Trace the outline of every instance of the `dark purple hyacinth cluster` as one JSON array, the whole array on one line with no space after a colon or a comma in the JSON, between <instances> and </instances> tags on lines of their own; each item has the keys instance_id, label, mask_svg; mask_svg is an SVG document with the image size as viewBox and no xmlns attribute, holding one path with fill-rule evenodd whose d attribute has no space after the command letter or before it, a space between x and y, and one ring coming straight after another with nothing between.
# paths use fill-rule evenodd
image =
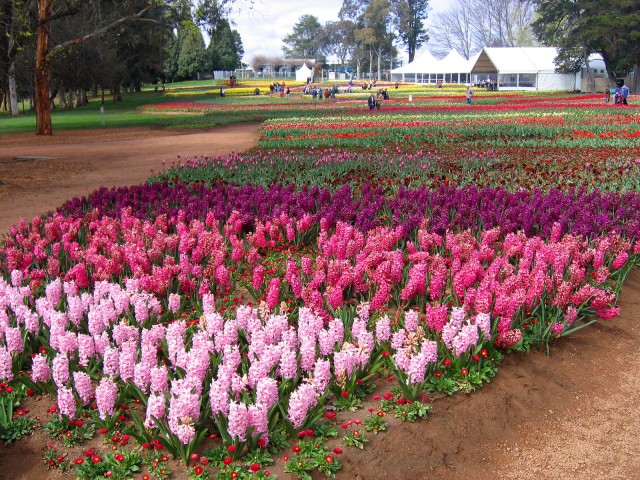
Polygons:
<instances>
[{"instance_id":1,"label":"dark purple hyacinth cluster","mask_svg":"<svg viewBox=\"0 0 640 480\"><path fill-rule=\"evenodd\" d=\"M332 193L316 186L297 190L291 186L274 186L268 189L261 186L217 185L210 187L181 184L155 183L115 189L100 189L88 197L76 198L67 202L58 210L62 214L76 216L95 209L101 215L115 216L122 208L131 209L133 216L144 219L165 215L170 219L192 220L205 218L208 212L213 212L217 219L224 221L235 211L239 212L246 230L251 232L257 219L264 220L285 214L293 218L299 218L308 213L316 224L323 218L330 227L339 221L348 222L364 232L379 226L402 226L407 236L418 228L426 216L429 220L430 230L438 234L469 229L474 232L499 226L503 233L523 230L527 236L537 235L547 239L555 222L561 224L563 234L568 232L592 238L613 230L630 239L640 236L640 194L634 193L619 194L594 191L574 190L566 193L558 190L508 193L504 188L478 189L474 186L461 188L446 186L434 190L425 188L413 189L400 188L395 196L389 197L373 185L366 185L356 193L347 185Z\"/></svg>"}]
</instances>

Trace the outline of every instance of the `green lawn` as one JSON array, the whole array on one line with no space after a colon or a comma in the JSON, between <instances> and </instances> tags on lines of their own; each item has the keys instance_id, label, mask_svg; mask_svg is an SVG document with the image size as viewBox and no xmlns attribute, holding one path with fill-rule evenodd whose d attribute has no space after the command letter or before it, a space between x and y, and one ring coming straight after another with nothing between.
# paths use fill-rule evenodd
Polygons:
<instances>
[{"instance_id":1,"label":"green lawn","mask_svg":"<svg viewBox=\"0 0 640 480\"><path fill-rule=\"evenodd\" d=\"M186 114L166 115L154 113L141 113L140 106L169 101L169 97L153 92L143 92L133 95L124 95L121 102L113 103L109 97L105 97L104 110L105 126L101 125L100 107L101 103L101 98L89 98L89 104L78 109L61 111L57 109L52 112L53 131L59 130L105 128L148 126L155 126L181 128L205 127L211 124L209 120L196 116ZM34 132L36 120L34 112L28 112L13 119L7 112L0 112L0 134L6 134L24 132Z\"/></svg>"}]
</instances>

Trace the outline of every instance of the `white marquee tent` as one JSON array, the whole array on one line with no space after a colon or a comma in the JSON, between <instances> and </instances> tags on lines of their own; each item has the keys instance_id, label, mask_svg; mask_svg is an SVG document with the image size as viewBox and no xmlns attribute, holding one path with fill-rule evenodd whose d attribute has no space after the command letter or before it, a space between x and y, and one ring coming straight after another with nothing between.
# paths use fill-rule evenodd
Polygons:
<instances>
[{"instance_id":1,"label":"white marquee tent","mask_svg":"<svg viewBox=\"0 0 640 480\"><path fill-rule=\"evenodd\" d=\"M440 60L438 60L427 51L415 58L413 62L398 68L391 71L391 77L392 81L399 81L413 83L429 83L434 84L438 82L449 83L467 83L469 80L469 74L476 57L469 60L464 59L457 51L452 50L447 56Z\"/></svg>"},{"instance_id":2,"label":"white marquee tent","mask_svg":"<svg viewBox=\"0 0 640 480\"><path fill-rule=\"evenodd\" d=\"M443 60L437 60L427 51L408 64L391 71L391 80L413 83L470 83L477 84L490 80L501 89L516 90L572 90L580 88L580 78L573 74L556 73L554 61L557 55L557 49L553 47L507 47L503 48L486 48L467 61L453 49Z\"/></svg>"},{"instance_id":3,"label":"white marquee tent","mask_svg":"<svg viewBox=\"0 0 640 480\"><path fill-rule=\"evenodd\" d=\"M580 87L576 82L576 74L568 74L556 73L554 61L557 55L557 49L553 47L506 47L502 48L483 48L471 70L471 78L473 83L480 83L483 79L497 81L498 88L513 90L573 90Z\"/></svg>"},{"instance_id":4,"label":"white marquee tent","mask_svg":"<svg viewBox=\"0 0 640 480\"><path fill-rule=\"evenodd\" d=\"M313 78L313 71L308 67L307 67L306 63L303 63L301 67L297 70L296 71L296 81L306 82L308 78L314 79Z\"/></svg>"}]
</instances>

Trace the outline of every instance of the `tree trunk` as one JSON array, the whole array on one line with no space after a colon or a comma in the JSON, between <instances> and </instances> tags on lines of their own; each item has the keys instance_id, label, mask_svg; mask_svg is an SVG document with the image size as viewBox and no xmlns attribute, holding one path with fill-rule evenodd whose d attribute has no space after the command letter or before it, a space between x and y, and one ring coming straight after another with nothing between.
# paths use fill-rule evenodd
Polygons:
<instances>
[{"instance_id":1,"label":"tree trunk","mask_svg":"<svg viewBox=\"0 0 640 480\"><path fill-rule=\"evenodd\" d=\"M634 75L633 79L632 90L631 91L635 94L640 94L640 65L638 64L634 64L633 69Z\"/></svg>"},{"instance_id":2,"label":"tree trunk","mask_svg":"<svg viewBox=\"0 0 640 480\"><path fill-rule=\"evenodd\" d=\"M8 70L8 88L9 104L12 117L18 116L19 112L18 100L17 95L15 75L15 62L11 60Z\"/></svg>"},{"instance_id":3,"label":"tree trunk","mask_svg":"<svg viewBox=\"0 0 640 480\"><path fill-rule=\"evenodd\" d=\"M595 81L592 70L589 63L589 50L587 46L583 46L583 57L587 72L587 93L595 93Z\"/></svg>"},{"instance_id":4,"label":"tree trunk","mask_svg":"<svg viewBox=\"0 0 640 480\"><path fill-rule=\"evenodd\" d=\"M52 0L38 0L39 16L38 14L39 23L37 29L37 43L35 69L36 125L36 135L52 135L51 111L49 100L49 83L50 65L47 57L49 44L49 25L42 22L52 15Z\"/></svg>"}]
</instances>

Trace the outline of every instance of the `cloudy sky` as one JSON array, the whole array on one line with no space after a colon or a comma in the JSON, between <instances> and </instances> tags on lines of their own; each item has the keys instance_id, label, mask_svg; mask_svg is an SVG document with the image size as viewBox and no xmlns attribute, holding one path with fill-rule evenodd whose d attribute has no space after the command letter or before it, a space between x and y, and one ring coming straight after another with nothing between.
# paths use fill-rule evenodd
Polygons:
<instances>
[{"instance_id":1,"label":"cloudy sky","mask_svg":"<svg viewBox=\"0 0 640 480\"><path fill-rule=\"evenodd\" d=\"M231 15L231 20L236 23L233 27L240 33L245 51L243 61L248 64L255 55L282 55L282 38L293 31L293 27L302 15L308 14L316 16L322 24L328 21L334 21L338 19L338 13L342 5L342 0L290 0L255 0L252 8L242 8ZM448 0L430 0L430 15L447 8Z\"/></svg>"}]
</instances>

